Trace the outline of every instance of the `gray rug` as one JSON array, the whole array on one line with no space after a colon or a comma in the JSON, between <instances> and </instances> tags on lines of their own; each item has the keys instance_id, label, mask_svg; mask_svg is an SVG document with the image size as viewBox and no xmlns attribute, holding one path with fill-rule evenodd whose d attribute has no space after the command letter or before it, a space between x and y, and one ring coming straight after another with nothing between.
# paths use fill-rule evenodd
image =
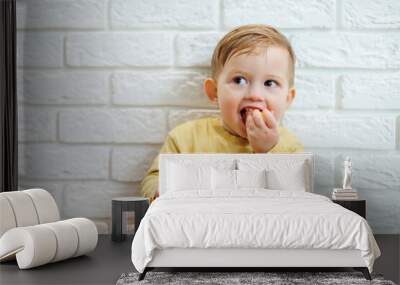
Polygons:
<instances>
[{"instance_id":1,"label":"gray rug","mask_svg":"<svg viewBox=\"0 0 400 285\"><path fill-rule=\"evenodd\" d=\"M228 285L235 284L262 284L275 285L280 284L284 285L301 284L321 284L336 285L359 284L363 284L396 285L392 281L384 280L382 275L378 275L372 274L373 281L366 280L361 272L157 272L151 271L146 274L145 280L138 281L138 273L123 273L115 285L154 284L160 285L165 284L177 284L181 285L186 284L211 284L215 285L220 284Z\"/></svg>"}]
</instances>

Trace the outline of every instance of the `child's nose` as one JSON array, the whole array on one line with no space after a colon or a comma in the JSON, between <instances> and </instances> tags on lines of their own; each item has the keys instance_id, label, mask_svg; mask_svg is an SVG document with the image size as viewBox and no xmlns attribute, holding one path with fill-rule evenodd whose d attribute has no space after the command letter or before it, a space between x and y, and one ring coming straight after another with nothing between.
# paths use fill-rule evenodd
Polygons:
<instances>
[{"instance_id":1,"label":"child's nose","mask_svg":"<svg viewBox=\"0 0 400 285\"><path fill-rule=\"evenodd\" d=\"M245 95L246 99L254 101L264 101L265 99L261 89L256 86L252 86L249 90L249 92Z\"/></svg>"}]
</instances>

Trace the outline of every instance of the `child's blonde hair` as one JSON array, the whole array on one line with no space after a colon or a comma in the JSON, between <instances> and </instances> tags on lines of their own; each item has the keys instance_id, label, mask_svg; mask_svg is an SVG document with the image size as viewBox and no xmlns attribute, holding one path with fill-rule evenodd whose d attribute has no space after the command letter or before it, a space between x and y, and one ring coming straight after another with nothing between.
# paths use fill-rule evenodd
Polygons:
<instances>
[{"instance_id":1,"label":"child's blonde hair","mask_svg":"<svg viewBox=\"0 0 400 285\"><path fill-rule=\"evenodd\" d=\"M272 26L257 24L251 24L238 27L226 34L218 43L213 53L211 65L212 77L216 81L219 74L226 63L232 56L249 53L259 47L265 47L276 46L284 48L288 51L290 56L289 73L289 84L291 88L294 84L295 68L295 62L296 58L294 52L290 43L286 37Z\"/></svg>"}]
</instances>

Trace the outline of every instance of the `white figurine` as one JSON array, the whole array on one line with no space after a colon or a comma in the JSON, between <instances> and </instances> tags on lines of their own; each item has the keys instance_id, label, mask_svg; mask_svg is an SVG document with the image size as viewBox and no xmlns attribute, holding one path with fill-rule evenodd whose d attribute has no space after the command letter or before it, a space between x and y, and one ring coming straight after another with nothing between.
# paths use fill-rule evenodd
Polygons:
<instances>
[{"instance_id":1,"label":"white figurine","mask_svg":"<svg viewBox=\"0 0 400 285\"><path fill-rule=\"evenodd\" d=\"M344 162L344 174L343 185L343 189L350 190L352 190L351 181L352 183L352 163L350 157L346 157L346 159Z\"/></svg>"}]
</instances>

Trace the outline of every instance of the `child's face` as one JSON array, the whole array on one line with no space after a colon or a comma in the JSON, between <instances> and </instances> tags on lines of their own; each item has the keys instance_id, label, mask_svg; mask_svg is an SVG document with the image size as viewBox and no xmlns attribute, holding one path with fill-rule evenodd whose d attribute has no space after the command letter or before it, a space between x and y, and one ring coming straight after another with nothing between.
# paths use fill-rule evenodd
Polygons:
<instances>
[{"instance_id":1,"label":"child's face","mask_svg":"<svg viewBox=\"0 0 400 285\"><path fill-rule=\"evenodd\" d=\"M227 62L220 73L216 82L211 79L207 79L204 84L205 90L209 98L214 102L218 102L225 128L232 134L247 138L245 122L246 116L244 110L249 109L259 109L260 111L267 112L271 111L276 121L280 122L285 112L291 103L295 95L295 89L289 87L289 54L287 50L283 48L275 46L265 48L258 48L250 54L245 54L234 56Z\"/></svg>"}]
</instances>

